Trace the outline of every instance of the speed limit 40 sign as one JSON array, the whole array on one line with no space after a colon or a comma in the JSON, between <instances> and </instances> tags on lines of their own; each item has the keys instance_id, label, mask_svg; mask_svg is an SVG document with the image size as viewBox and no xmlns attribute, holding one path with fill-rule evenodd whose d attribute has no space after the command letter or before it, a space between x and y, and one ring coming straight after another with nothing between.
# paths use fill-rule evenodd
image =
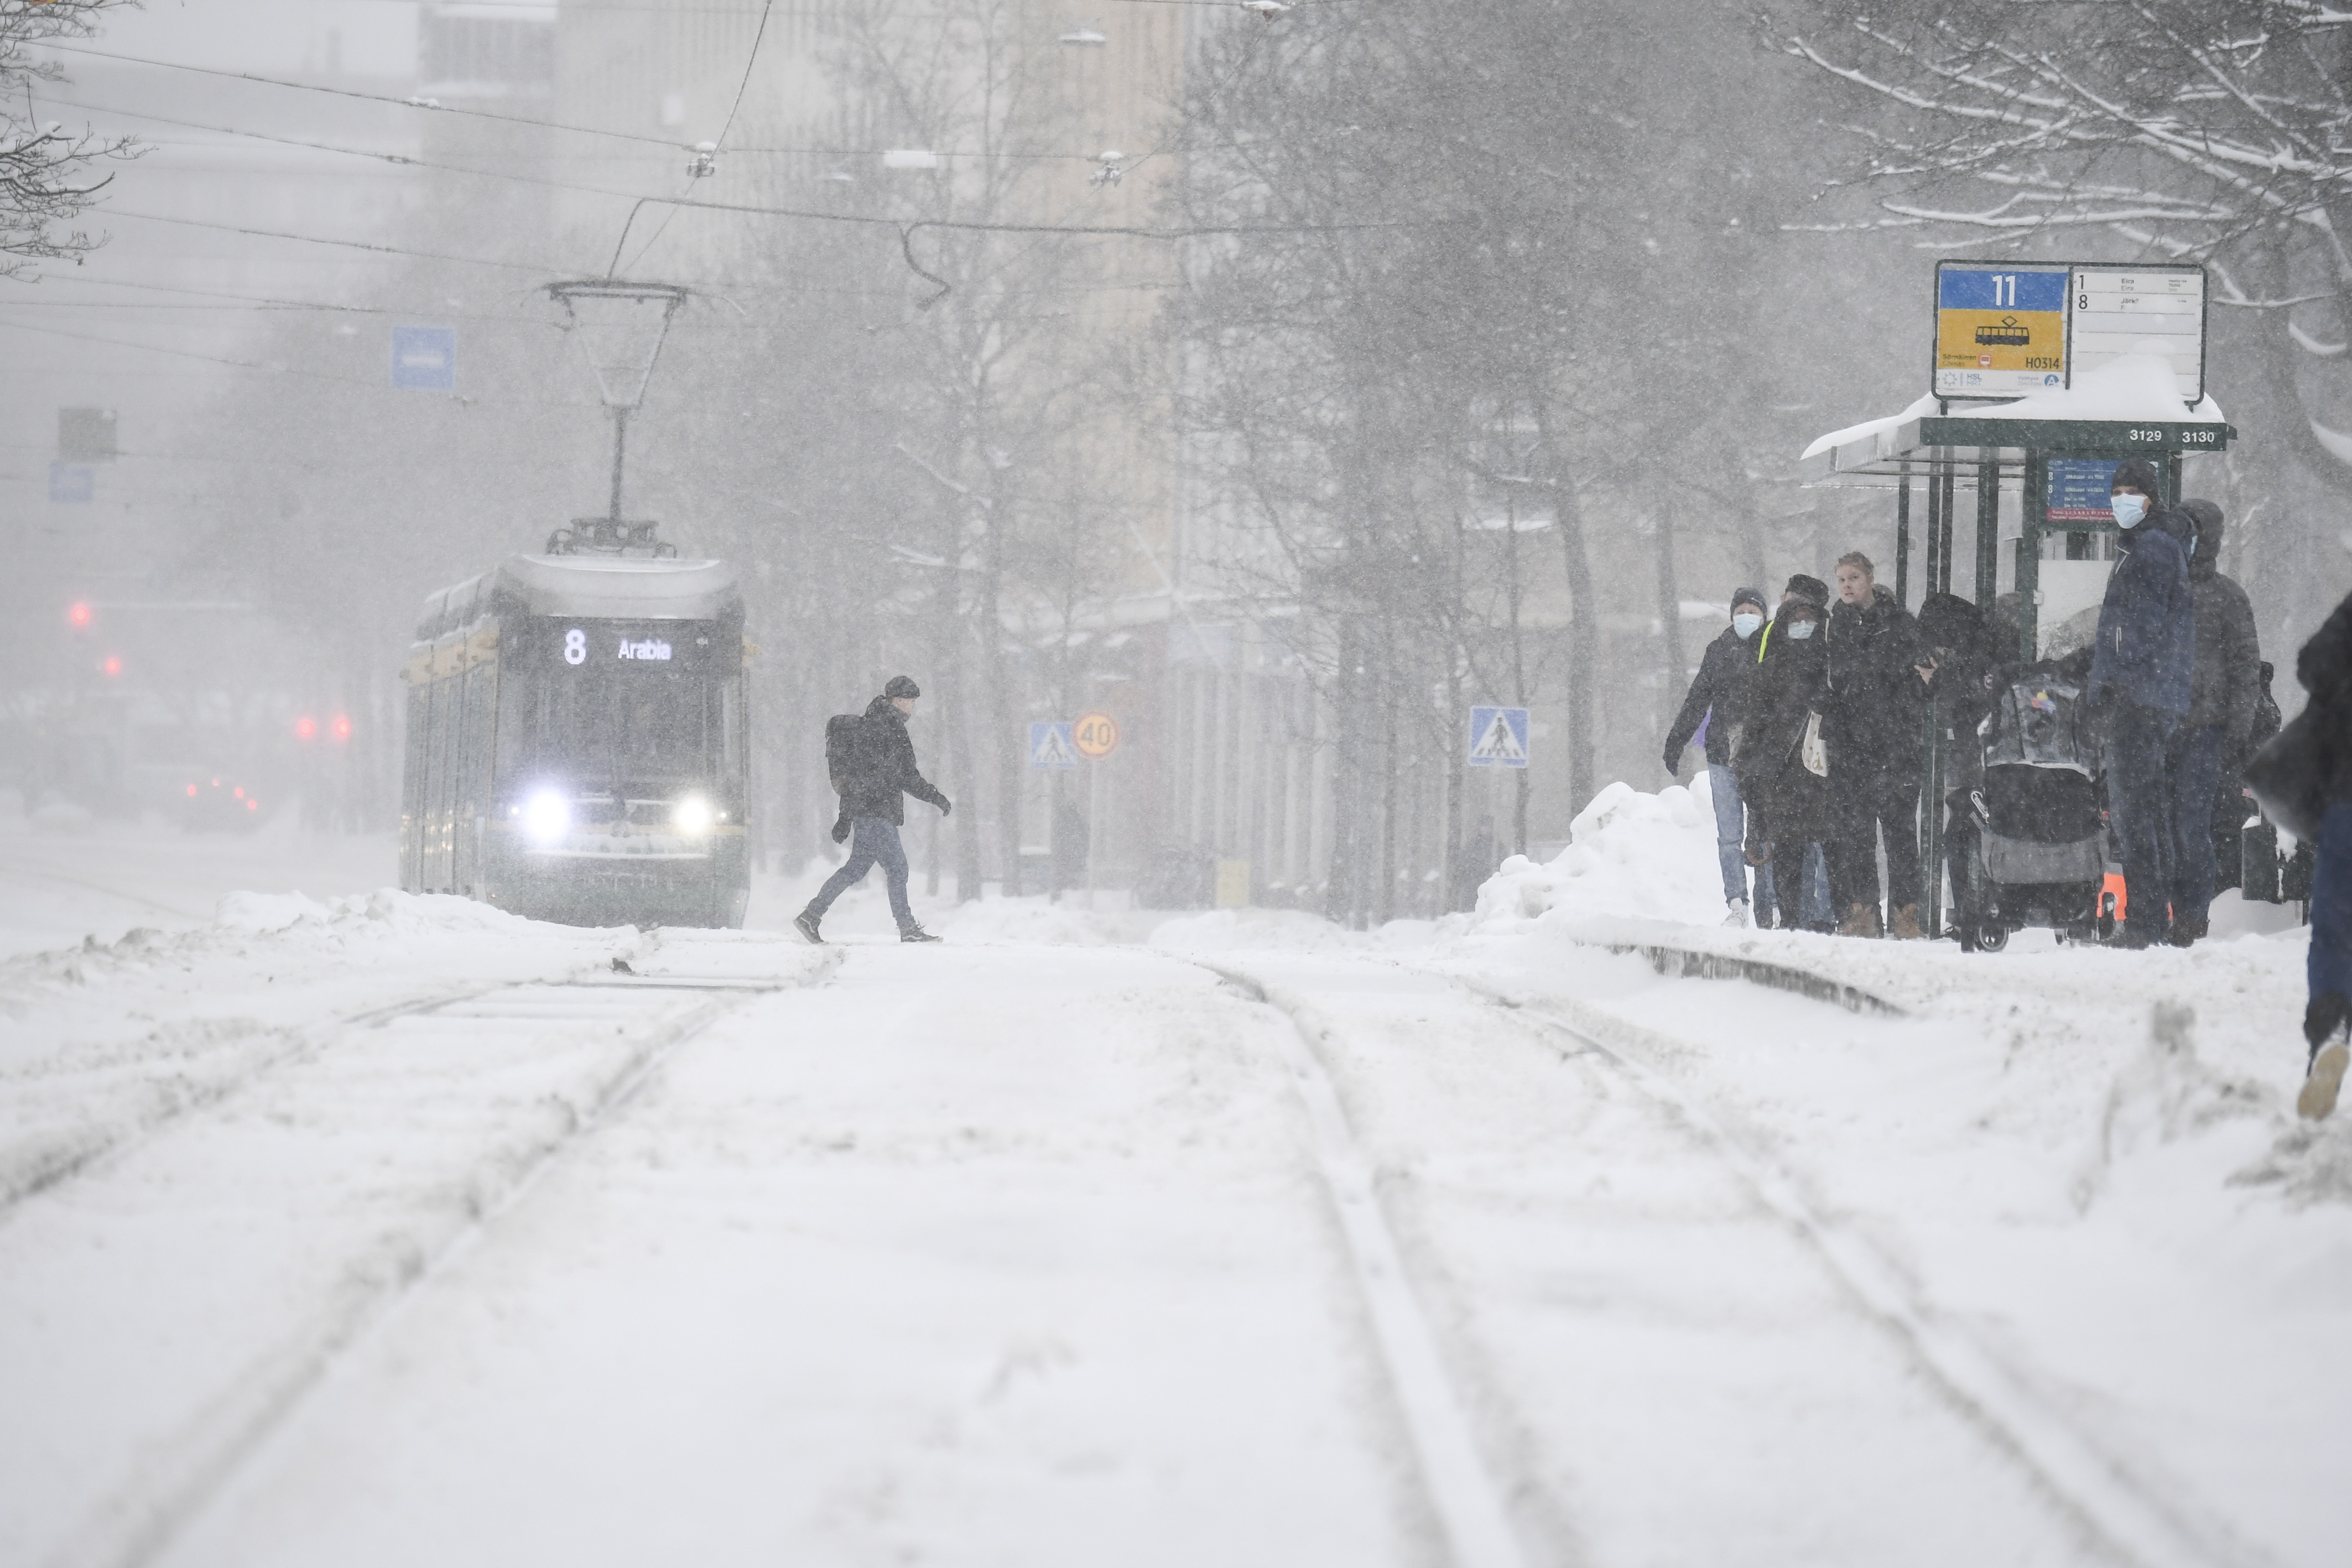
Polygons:
<instances>
[{"instance_id":1,"label":"speed limit 40 sign","mask_svg":"<svg viewBox=\"0 0 2352 1568\"><path fill-rule=\"evenodd\" d=\"M1078 716L1071 725L1072 742L1079 755L1089 761L1099 760L1108 756L1118 746L1120 736L1119 727L1112 716L1099 711L1089 711Z\"/></svg>"}]
</instances>

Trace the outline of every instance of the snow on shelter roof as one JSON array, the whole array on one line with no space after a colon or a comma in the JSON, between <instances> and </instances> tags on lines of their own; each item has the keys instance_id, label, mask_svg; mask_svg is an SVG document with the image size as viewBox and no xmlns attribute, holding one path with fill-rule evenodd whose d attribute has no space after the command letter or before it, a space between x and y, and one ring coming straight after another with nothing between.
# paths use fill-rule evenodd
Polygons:
<instances>
[{"instance_id":1,"label":"snow on shelter roof","mask_svg":"<svg viewBox=\"0 0 2352 1568\"><path fill-rule=\"evenodd\" d=\"M2192 408L2183 406L2168 361L2151 354L2129 354L2078 374L2071 387L2052 388L2007 403L1962 405L1945 417L1934 394L1923 397L1900 413L1828 433L1809 444L1801 457L1812 480L1874 469L1874 465L1904 459L1926 445L1947 451L1921 423L1970 426L1981 434L1962 437L1961 444L1980 447L1979 457L2000 462L2029 448L2072 445L2071 439L2053 439L2046 427L2058 425L2141 424L2178 429L2183 426L2210 427L2213 440L2192 443L2202 449L2220 450L2232 433L2210 393Z\"/></svg>"}]
</instances>

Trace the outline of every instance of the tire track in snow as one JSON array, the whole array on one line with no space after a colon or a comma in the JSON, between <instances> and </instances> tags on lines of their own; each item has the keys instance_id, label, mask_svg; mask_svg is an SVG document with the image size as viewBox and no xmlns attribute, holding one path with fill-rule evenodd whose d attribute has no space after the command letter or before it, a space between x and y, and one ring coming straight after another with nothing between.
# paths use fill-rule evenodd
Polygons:
<instances>
[{"instance_id":1,"label":"tire track in snow","mask_svg":"<svg viewBox=\"0 0 2352 1568\"><path fill-rule=\"evenodd\" d=\"M516 981L479 981L364 1009L316 1025L290 1030L257 1024L239 1032L243 1036L291 1035L290 1042L217 1078L192 1083L183 1082L169 1099L128 1116L72 1129L24 1155L0 1162L0 1225L21 1202L123 1155L195 1113L221 1103L281 1069L313 1059L352 1028L379 1028L400 1018L436 1010L511 987Z\"/></svg>"},{"instance_id":2,"label":"tire track in snow","mask_svg":"<svg viewBox=\"0 0 2352 1568\"><path fill-rule=\"evenodd\" d=\"M380 1329L400 1306L483 1239L491 1226L523 1202L564 1155L628 1106L677 1049L763 995L829 983L842 964L843 949L824 949L797 975L774 977L648 976L636 980L523 981L381 1008L343 1021L342 1033L466 1003L493 1003L500 991L562 989L702 992L699 1001L656 1022L583 1093L585 1103L531 1147L493 1151L456 1182L469 1194L467 1204L432 1235L434 1216L425 1216L389 1265L361 1280L167 1444L154 1447L131 1486L89 1515L79 1538L49 1560L55 1568L143 1568L162 1555L348 1355ZM546 1014L518 1013L514 1021L545 1024ZM613 1024L605 1016L583 1019L600 1030Z\"/></svg>"},{"instance_id":3,"label":"tire track in snow","mask_svg":"<svg viewBox=\"0 0 2352 1568\"><path fill-rule=\"evenodd\" d=\"M2270 1553L2184 1499L2159 1495L2042 1398L2008 1361L1922 1298L1904 1271L1860 1236L1822 1218L1803 1197L1801 1186L1783 1166L1729 1130L1680 1087L1640 1060L1643 1054L1691 1048L1570 998L1547 996L1538 1003L1457 975L1451 982L1573 1043L1562 1052L1601 1062L1730 1167L1757 1201L1810 1246L1856 1307L1893 1337L1944 1398L2028 1474L2051 1500L2113 1556L2143 1568L2252 1568L2277 1562Z\"/></svg>"},{"instance_id":4,"label":"tire track in snow","mask_svg":"<svg viewBox=\"0 0 2352 1568\"><path fill-rule=\"evenodd\" d=\"M1506 1497L1480 1449L1380 1202L1374 1167L1357 1141L1333 1080L1315 1044L1332 1026L1307 1003L1248 973L1194 959L1204 969L1284 1015L1283 1061L1307 1115L1317 1166L1336 1213L1383 1365L1407 1431L1426 1500L1440 1526L1451 1568L1527 1568L1528 1557L1513 1524Z\"/></svg>"}]
</instances>

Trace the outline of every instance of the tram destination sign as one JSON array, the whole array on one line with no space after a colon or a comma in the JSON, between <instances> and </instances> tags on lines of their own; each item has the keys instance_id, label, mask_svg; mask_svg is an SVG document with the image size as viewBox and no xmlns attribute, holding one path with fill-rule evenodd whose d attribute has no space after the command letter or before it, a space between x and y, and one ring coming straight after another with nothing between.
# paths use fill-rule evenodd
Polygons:
<instances>
[{"instance_id":1,"label":"tram destination sign","mask_svg":"<svg viewBox=\"0 0 2352 1568\"><path fill-rule=\"evenodd\" d=\"M2185 407L2203 399L2207 295L2203 267L2193 264L2021 263L1948 259L1937 263L1931 392L1944 401L2007 400L2072 385L2077 373L2098 369L2128 353L2154 354L2170 363Z\"/></svg>"},{"instance_id":2,"label":"tram destination sign","mask_svg":"<svg viewBox=\"0 0 2352 1568\"><path fill-rule=\"evenodd\" d=\"M2192 406L2204 396L2207 304L2204 268L2194 264L2140 267L2074 264L2068 291L2068 373L2093 370L2129 352L2157 352L2171 364L2182 402Z\"/></svg>"}]
</instances>

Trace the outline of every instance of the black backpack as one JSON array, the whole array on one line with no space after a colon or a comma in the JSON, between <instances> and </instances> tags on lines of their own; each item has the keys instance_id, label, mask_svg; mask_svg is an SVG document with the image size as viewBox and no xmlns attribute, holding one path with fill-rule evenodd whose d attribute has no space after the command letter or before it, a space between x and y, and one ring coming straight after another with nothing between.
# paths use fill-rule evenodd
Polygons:
<instances>
[{"instance_id":1,"label":"black backpack","mask_svg":"<svg viewBox=\"0 0 2352 1568\"><path fill-rule=\"evenodd\" d=\"M836 715L827 718L825 729L826 761L831 786L838 796L846 796L852 776L858 765L859 737L863 716L856 715Z\"/></svg>"}]
</instances>

